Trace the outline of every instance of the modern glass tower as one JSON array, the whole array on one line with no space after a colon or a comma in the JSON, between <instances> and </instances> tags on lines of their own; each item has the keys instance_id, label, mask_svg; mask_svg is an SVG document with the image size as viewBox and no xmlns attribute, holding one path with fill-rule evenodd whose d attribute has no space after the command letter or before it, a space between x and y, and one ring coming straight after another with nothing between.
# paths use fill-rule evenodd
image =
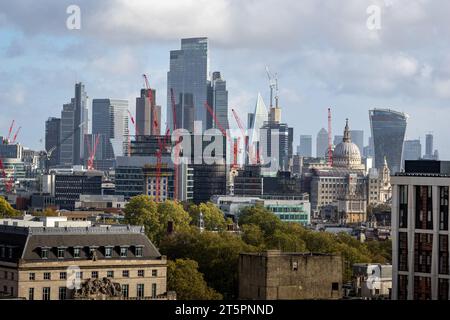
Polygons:
<instances>
[{"instance_id":1,"label":"modern glass tower","mask_svg":"<svg viewBox=\"0 0 450 320\"><path fill-rule=\"evenodd\" d=\"M317 135L316 144L316 156L317 158L321 158L325 157L326 154L328 149L328 132L326 129L322 128L318 133Z\"/></svg>"},{"instance_id":2,"label":"modern glass tower","mask_svg":"<svg viewBox=\"0 0 450 320\"><path fill-rule=\"evenodd\" d=\"M380 169L383 168L384 163L384 159L386 156L387 163L392 174L394 174L401 171L402 165L402 156L406 130L407 126L407 122L408 114L403 113L387 109L375 109L369 111L369 114L375 153L375 167Z\"/></svg>"},{"instance_id":3,"label":"modern glass tower","mask_svg":"<svg viewBox=\"0 0 450 320\"><path fill-rule=\"evenodd\" d=\"M61 144L59 149L60 159L60 164L66 166L72 166L74 163L74 132L76 132L74 125L74 99L72 99L72 103L64 104L61 114L61 119L60 138Z\"/></svg>"},{"instance_id":4,"label":"modern glass tower","mask_svg":"<svg viewBox=\"0 0 450 320\"><path fill-rule=\"evenodd\" d=\"M73 165L81 165L84 157L84 137L88 132L88 97L86 93L84 84L80 83L75 83L75 97L73 101L74 113L74 128L79 128L79 130L74 134L73 139Z\"/></svg>"},{"instance_id":5,"label":"modern glass tower","mask_svg":"<svg viewBox=\"0 0 450 320\"><path fill-rule=\"evenodd\" d=\"M49 151L50 150L55 147L57 148L53 151L49 160L49 166L54 166L59 165L60 161L60 148L58 147L60 143L61 118L50 117L45 124L45 150Z\"/></svg>"},{"instance_id":6,"label":"modern glass tower","mask_svg":"<svg viewBox=\"0 0 450 320\"><path fill-rule=\"evenodd\" d=\"M310 135L300 135L300 142L298 152L299 155L305 157L312 157L312 136Z\"/></svg>"},{"instance_id":7,"label":"modern glass tower","mask_svg":"<svg viewBox=\"0 0 450 320\"><path fill-rule=\"evenodd\" d=\"M173 90L174 97L177 110L176 114L177 118L177 128L179 123L186 130L193 131L193 121L201 121L204 129L207 125L207 111L204 105L207 100L207 92L209 68L208 49L208 39L204 37L200 38L190 38L181 40L181 50L170 51L170 70L167 76L167 115L169 126L173 129L173 117L171 95L171 90Z\"/></svg>"},{"instance_id":8,"label":"modern glass tower","mask_svg":"<svg viewBox=\"0 0 450 320\"><path fill-rule=\"evenodd\" d=\"M102 147L99 153L96 154L101 156L95 158L98 160L110 160L123 155L123 149L129 132L128 125L128 100L108 99L93 99L92 110L92 135L99 135L102 141L101 145Z\"/></svg>"},{"instance_id":9,"label":"modern glass tower","mask_svg":"<svg viewBox=\"0 0 450 320\"><path fill-rule=\"evenodd\" d=\"M229 129L228 114L228 92L226 88L226 81L223 80L220 73L216 71L217 72L213 72L212 80L209 82L208 89L208 103L212 108L219 123L221 127L225 130ZM213 120L212 116L208 112L207 117L208 121L207 125L207 129L212 128L220 128Z\"/></svg>"}]
</instances>

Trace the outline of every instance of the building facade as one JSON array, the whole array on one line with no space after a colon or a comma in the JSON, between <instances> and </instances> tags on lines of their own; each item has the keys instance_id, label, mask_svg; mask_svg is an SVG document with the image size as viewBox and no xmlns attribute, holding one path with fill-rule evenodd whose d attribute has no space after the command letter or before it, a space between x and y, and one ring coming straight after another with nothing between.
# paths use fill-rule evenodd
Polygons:
<instances>
[{"instance_id":1,"label":"building facade","mask_svg":"<svg viewBox=\"0 0 450 320\"><path fill-rule=\"evenodd\" d=\"M328 149L328 133L326 129L322 128L318 133L317 135L316 142L316 157L319 158L323 158L325 155Z\"/></svg>"},{"instance_id":2,"label":"building facade","mask_svg":"<svg viewBox=\"0 0 450 320\"><path fill-rule=\"evenodd\" d=\"M211 81L208 81L208 103L211 107L214 112L216 118L219 124L216 124L213 118L208 112L207 117L208 121L205 129L216 128L225 130L229 129L228 112L228 93L226 85L226 81L222 77L220 72L216 71L217 72L213 72Z\"/></svg>"},{"instance_id":3,"label":"building facade","mask_svg":"<svg viewBox=\"0 0 450 320\"><path fill-rule=\"evenodd\" d=\"M48 164L50 167L55 166L60 164L60 148L59 148L61 132L61 119L52 117L46 121L45 128L45 150L49 150L56 147L48 160Z\"/></svg>"},{"instance_id":4,"label":"building facade","mask_svg":"<svg viewBox=\"0 0 450 320\"><path fill-rule=\"evenodd\" d=\"M161 135L161 106L156 104L156 90L152 89L150 94L149 89L141 89L140 97L136 97L136 135Z\"/></svg>"},{"instance_id":5,"label":"building facade","mask_svg":"<svg viewBox=\"0 0 450 320\"><path fill-rule=\"evenodd\" d=\"M297 152L298 155L304 157L312 157L312 136L310 135L300 135L300 141L299 146Z\"/></svg>"}]
</instances>

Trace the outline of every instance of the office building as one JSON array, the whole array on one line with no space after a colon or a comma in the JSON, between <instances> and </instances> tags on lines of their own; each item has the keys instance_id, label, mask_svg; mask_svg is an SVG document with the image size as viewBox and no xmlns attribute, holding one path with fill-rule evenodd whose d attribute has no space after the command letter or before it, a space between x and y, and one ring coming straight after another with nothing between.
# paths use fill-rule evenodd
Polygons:
<instances>
[{"instance_id":1,"label":"office building","mask_svg":"<svg viewBox=\"0 0 450 320\"><path fill-rule=\"evenodd\" d=\"M72 102L68 104L64 104L61 113L60 143L61 143L59 150L60 156L60 164L64 166L72 166L74 163L74 133L78 132L79 128L74 128L74 104L72 98Z\"/></svg>"},{"instance_id":2,"label":"office building","mask_svg":"<svg viewBox=\"0 0 450 320\"><path fill-rule=\"evenodd\" d=\"M212 80L208 82L208 103L214 112L216 118L218 122L218 124L214 121L213 117L208 112L207 117L208 121L205 129L216 128L225 130L229 129L228 112L228 93L226 85L226 81L222 79L221 73L216 71L212 75Z\"/></svg>"},{"instance_id":3,"label":"office building","mask_svg":"<svg viewBox=\"0 0 450 320\"><path fill-rule=\"evenodd\" d=\"M50 158L48 160L48 166L52 167L60 164L60 150L59 146L61 133L61 119L52 117L46 121L45 128L45 150L48 151L56 147L51 154Z\"/></svg>"},{"instance_id":4,"label":"office building","mask_svg":"<svg viewBox=\"0 0 450 320\"><path fill-rule=\"evenodd\" d=\"M450 255L449 238L449 211L450 161L419 160L419 161L405 161L405 171L390 177L393 190L392 207L392 256L393 278L392 299L397 300L449 300L449 259Z\"/></svg>"},{"instance_id":5,"label":"office building","mask_svg":"<svg viewBox=\"0 0 450 320\"><path fill-rule=\"evenodd\" d=\"M81 82L75 84L75 96L72 102L73 104L73 127L76 131L73 136L73 165L82 165L85 153L84 146L84 140L85 134L88 134L88 98L87 94L85 90L85 86Z\"/></svg>"},{"instance_id":6,"label":"office building","mask_svg":"<svg viewBox=\"0 0 450 320\"><path fill-rule=\"evenodd\" d=\"M294 129L285 123L272 122L268 121L262 126L260 132L260 146L259 144L260 155L263 165L270 167L270 170L264 170L270 175L276 174L278 170L289 170L289 161L293 155L293 133ZM268 165L269 160L270 158L270 162Z\"/></svg>"},{"instance_id":7,"label":"office building","mask_svg":"<svg viewBox=\"0 0 450 320\"><path fill-rule=\"evenodd\" d=\"M405 140L404 144L403 157L403 161L410 160L417 160L421 159L422 153L422 148L421 143L419 139L415 140Z\"/></svg>"},{"instance_id":8,"label":"office building","mask_svg":"<svg viewBox=\"0 0 450 320\"><path fill-rule=\"evenodd\" d=\"M50 217L44 221L4 220L0 226L0 285L1 295L5 298L33 300L88 300L167 299L166 279L167 261L146 236L142 226L107 225L101 226L89 226L89 221L68 221L62 217Z\"/></svg>"},{"instance_id":9,"label":"office building","mask_svg":"<svg viewBox=\"0 0 450 320\"><path fill-rule=\"evenodd\" d=\"M322 299L338 299L342 298L342 287L343 265L342 257L338 255L325 254L303 253L298 252L286 253L276 250L269 250L262 253L241 253L239 257L239 268L238 272L239 286L239 299L252 300L294 300L307 299L311 300Z\"/></svg>"},{"instance_id":10,"label":"office building","mask_svg":"<svg viewBox=\"0 0 450 320\"><path fill-rule=\"evenodd\" d=\"M193 174L192 178L193 180L193 202L197 204L210 201L211 197L214 195L227 194L227 166L224 164L192 164Z\"/></svg>"},{"instance_id":11,"label":"office building","mask_svg":"<svg viewBox=\"0 0 450 320\"><path fill-rule=\"evenodd\" d=\"M434 140L434 137L432 133L428 133L430 134L426 134L426 142L425 159L432 159L433 155L434 155L434 148L433 144Z\"/></svg>"},{"instance_id":12,"label":"office building","mask_svg":"<svg viewBox=\"0 0 450 320\"><path fill-rule=\"evenodd\" d=\"M374 146L375 163L374 168L382 168L384 164L384 156L386 158L391 174L401 171L402 165L402 160L403 148L407 124L408 115L407 114L387 109L375 109L369 111L370 121Z\"/></svg>"},{"instance_id":13,"label":"office building","mask_svg":"<svg viewBox=\"0 0 450 320\"><path fill-rule=\"evenodd\" d=\"M317 135L316 142L316 157L319 158L324 158L327 153L328 147L328 133L326 129L322 128L318 133Z\"/></svg>"},{"instance_id":14,"label":"office building","mask_svg":"<svg viewBox=\"0 0 450 320\"><path fill-rule=\"evenodd\" d=\"M352 141L354 143L358 146L358 149L362 152L364 148L364 131L362 130L350 130Z\"/></svg>"},{"instance_id":15,"label":"office building","mask_svg":"<svg viewBox=\"0 0 450 320\"><path fill-rule=\"evenodd\" d=\"M258 93L257 101L255 106L255 110L253 114L249 114L248 118L249 124L249 148L255 155L258 149L259 151L260 137L260 130L263 126L269 120L268 115L268 111L260 93Z\"/></svg>"},{"instance_id":16,"label":"office building","mask_svg":"<svg viewBox=\"0 0 450 320\"><path fill-rule=\"evenodd\" d=\"M136 98L136 135L160 135L162 126L161 121L161 106L156 104L156 90L152 89L150 94L149 89L141 89L140 96Z\"/></svg>"},{"instance_id":17,"label":"office building","mask_svg":"<svg viewBox=\"0 0 450 320\"><path fill-rule=\"evenodd\" d=\"M177 128L184 128L192 132L194 127L193 121L201 121L204 129L206 127L207 121L207 111L204 105L207 100L207 90L209 70L208 45L208 38L200 37L202 38L189 38L181 40L181 49L170 51L170 69L167 75L167 119L170 128L173 128L173 117L171 95L172 89L177 110L176 116L178 121Z\"/></svg>"},{"instance_id":18,"label":"office building","mask_svg":"<svg viewBox=\"0 0 450 320\"><path fill-rule=\"evenodd\" d=\"M300 135L300 140L298 152L297 152L299 156L306 157L312 157L312 136L310 135Z\"/></svg>"}]
</instances>

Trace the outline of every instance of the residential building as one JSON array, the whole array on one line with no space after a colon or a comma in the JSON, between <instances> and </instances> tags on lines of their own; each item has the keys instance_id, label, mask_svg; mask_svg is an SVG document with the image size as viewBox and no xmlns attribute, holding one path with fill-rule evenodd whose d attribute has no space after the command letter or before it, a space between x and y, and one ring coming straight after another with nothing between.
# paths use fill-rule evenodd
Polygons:
<instances>
[{"instance_id":1,"label":"residential building","mask_svg":"<svg viewBox=\"0 0 450 320\"><path fill-rule=\"evenodd\" d=\"M325 299L338 299L342 298L342 285L343 263L341 256L328 254L301 253L297 252L289 253L282 252L278 250L270 250L262 253L241 253L239 257L239 268L238 272L239 286L239 299L252 300L295 300L306 299L310 300Z\"/></svg>"},{"instance_id":2,"label":"residential building","mask_svg":"<svg viewBox=\"0 0 450 320\"><path fill-rule=\"evenodd\" d=\"M59 219L53 226L43 226L42 222L32 221L4 222L0 227L0 289L2 297L32 300L64 300L68 299L97 300L112 299L116 300L139 299L167 299L166 281L167 277L167 261L145 235L143 227L115 225L78 227L89 223L85 221L68 221L64 224Z\"/></svg>"},{"instance_id":3,"label":"residential building","mask_svg":"<svg viewBox=\"0 0 450 320\"><path fill-rule=\"evenodd\" d=\"M405 171L397 173L391 177L392 190L392 259L393 275L392 298L396 300L449 300L449 278L450 274L449 263L450 252L449 241L449 199L450 177L450 161L419 160L419 161L405 161Z\"/></svg>"},{"instance_id":4,"label":"residential building","mask_svg":"<svg viewBox=\"0 0 450 320\"><path fill-rule=\"evenodd\" d=\"M402 158L408 115L403 113L387 109L375 109L369 111L370 121L374 146L375 163L374 167L380 169L384 166L384 158L386 158L391 173L394 174L401 171L402 165Z\"/></svg>"}]
</instances>

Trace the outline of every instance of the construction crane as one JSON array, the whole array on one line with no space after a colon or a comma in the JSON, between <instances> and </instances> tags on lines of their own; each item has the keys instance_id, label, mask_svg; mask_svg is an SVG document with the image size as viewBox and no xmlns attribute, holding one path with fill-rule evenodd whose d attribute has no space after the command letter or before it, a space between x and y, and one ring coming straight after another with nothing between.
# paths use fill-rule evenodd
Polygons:
<instances>
[{"instance_id":1,"label":"construction crane","mask_svg":"<svg viewBox=\"0 0 450 320\"><path fill-rule=\"evenodd\" d=\"M12 132L15 122L15 120L12 120L12 122L10 126L7 138L6 140L8 144L9 143L11 136Z\"/></svg>"},{"instance_id":2,"label":"construction crane","mask_svg":"<svg viewBox=\"0 0 450 320\"><path fill-rule=\"evenodd\" d=\"M20 133L21 127L19 127L16 132L14 136L11 144L14 144L17 140L18 134Z\"/></svg>"},{"instance_id":3,"label":"construction crane","mask_svg":"<svg viewBox=\"0 0 450 320\"><path fill-rule=\"evenodd\" d=\"M328 108L328 165L331 166L332 166L333 162L332 155L332 123L331 108Z\"/></svg>"},{"instance_id":4,"label":"construction crane","mask_svg":"<svg viewBox=\"0 0 450 320\"><path fill-rule=\"evenodd\" d=\"M88 148L88 151L89 155L87 163L87 169L90 170L94 170L94 162L97 149L99 142L100 135L94 135L95 139L94 145L92 149L87 135L86 138Z\"/></svg>"},{"instance_id":5,"label":"construction crane","mask_svg":"<svg viewBox=\"0 0 450 320\"><path fill-rule=\"evenodd\" d=\"M244 125L243 124L240 118L237 113L233 108L232 111L232 112L240 130L244 140L244 148L246 155L247 155L250 162L253 163L253 159L251 151L249 147L249 138L245 131Z\"/></svg>"},{"instance_id":6,"label":"construction crane","mask_svg":"<svg viewBox=\"0 0 450 320\"><path fill-rule=\"evenodd\" d=\"M275 98L275 105L278 109L278 99L279 101L278 92L278 76L277 74L273 75L270 71L268 66L266 66L266 73L269 81L270 95L270 108L274 107L273 106L273 99ZM275 97L274 96L275 93Z\"/></svg>"}]
</instances>

